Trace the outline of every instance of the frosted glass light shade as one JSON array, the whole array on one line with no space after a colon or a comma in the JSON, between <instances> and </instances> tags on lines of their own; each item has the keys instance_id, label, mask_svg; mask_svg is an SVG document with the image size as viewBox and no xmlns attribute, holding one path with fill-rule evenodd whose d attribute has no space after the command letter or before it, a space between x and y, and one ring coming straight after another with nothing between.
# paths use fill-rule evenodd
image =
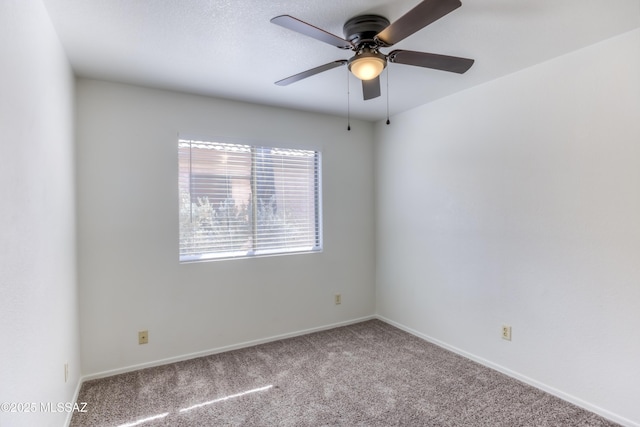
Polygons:
<instances>
[{"instance_id":1,"label":"frosted glass light shade","mask_svg":"<svg viewBox=\"0 0 640 427\"><path fill-rule=\"evenodd\" d=\"M376 56L363 55L357 58L350 62L349 67L350 71L358 78L362 80L370 80L379 76L386 66L386 62L383 58Z\"/></svg>"}]
</instances>

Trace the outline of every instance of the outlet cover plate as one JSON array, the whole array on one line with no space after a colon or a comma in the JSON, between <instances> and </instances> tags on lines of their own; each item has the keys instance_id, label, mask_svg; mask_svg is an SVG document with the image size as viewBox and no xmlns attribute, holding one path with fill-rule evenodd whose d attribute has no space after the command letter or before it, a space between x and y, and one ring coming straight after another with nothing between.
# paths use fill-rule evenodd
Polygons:
<instances>
[{"instance_id":1,"label":"outlet cover plate","mask_svg":"<svg viewBox=\"0 0 640 427\"><path fill-rule=\"evenodd\" d=\"M511 341L511 326L507 325L503 325L502 328L502 339L506 340Z\"/></svg>"}]
</instances>

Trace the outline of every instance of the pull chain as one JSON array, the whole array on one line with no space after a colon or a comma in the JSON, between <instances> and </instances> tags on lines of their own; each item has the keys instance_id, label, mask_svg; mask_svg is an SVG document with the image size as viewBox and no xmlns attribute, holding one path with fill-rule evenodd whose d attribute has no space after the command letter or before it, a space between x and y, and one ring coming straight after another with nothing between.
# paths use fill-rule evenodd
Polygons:
<instances>
[{"instance_id":1,"label":"pull chain","mask_svg":"<svg viewBox=\"0 0 640 427\"><path fill-rule=\"evenodd\" d=\"M386 83L387 89L386 87L387 103L387 117L386 124L388 125L391 123L389 117L389 67L387 67L386 72Z\"/></svg>"},{"instance_id":2,"label":"pull chain","mask_svg":"<svg viewBox=\"0 0 640 427\"><path fill-rule=\"evenodd\" d=\"M350 123L350 80L349 71L347 68L347 119L348 123L347 130L349 131L351 130Z\"/></svg>"}]
</instances>

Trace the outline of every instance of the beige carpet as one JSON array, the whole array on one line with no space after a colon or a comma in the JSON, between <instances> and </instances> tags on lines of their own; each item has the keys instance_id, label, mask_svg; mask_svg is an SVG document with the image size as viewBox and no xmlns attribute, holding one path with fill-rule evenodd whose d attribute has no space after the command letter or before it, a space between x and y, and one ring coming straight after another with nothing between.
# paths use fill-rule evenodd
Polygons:
<instances>
[{"instance_id":1,"label":"beige carpet","mask_svg":"<svg viewBox=\"0 0 640 427\"><path fill-rule=\"evenodd\" d=\"M82 386L78 401L87 403L87 413L74 413L71 426L381 426L616 426L596 415L413 336L378 320L362 323L243 349L86 382Z\"/></svg>"}]
</instances>

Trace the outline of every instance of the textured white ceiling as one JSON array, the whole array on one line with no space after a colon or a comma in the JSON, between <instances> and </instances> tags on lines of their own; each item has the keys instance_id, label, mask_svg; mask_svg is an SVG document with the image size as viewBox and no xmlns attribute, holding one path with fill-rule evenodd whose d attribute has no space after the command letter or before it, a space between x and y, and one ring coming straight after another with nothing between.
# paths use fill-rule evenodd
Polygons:
<instances>
[{"instance_id":1,"label":"textured white ceiling","mask_svg":"<svg viewBox=\"0 0 640 427\"><path fill-rule=\"evenodd\" d=\"M370 13L383 15L392 22L418 4L419 0L96 0L43 0L76 74L80 76L151 86L258 103L342 115L346 114L348 77L351 89L351 116L375 121L386 116L386 75L382 75L382 97L363 102L359 82L342 67L325 72L285 87L273 85L277 80L338 59L348 59L350 53L270 23L271 17L288 14L342 37L342 26L349 17ZM397 64L389 65L389 102L391 115L525 68L633 29L640 27L640 0L463 0L463 6L392 47L473 58L475 65L463 75Z\"/></svg>"}]
</instances>

